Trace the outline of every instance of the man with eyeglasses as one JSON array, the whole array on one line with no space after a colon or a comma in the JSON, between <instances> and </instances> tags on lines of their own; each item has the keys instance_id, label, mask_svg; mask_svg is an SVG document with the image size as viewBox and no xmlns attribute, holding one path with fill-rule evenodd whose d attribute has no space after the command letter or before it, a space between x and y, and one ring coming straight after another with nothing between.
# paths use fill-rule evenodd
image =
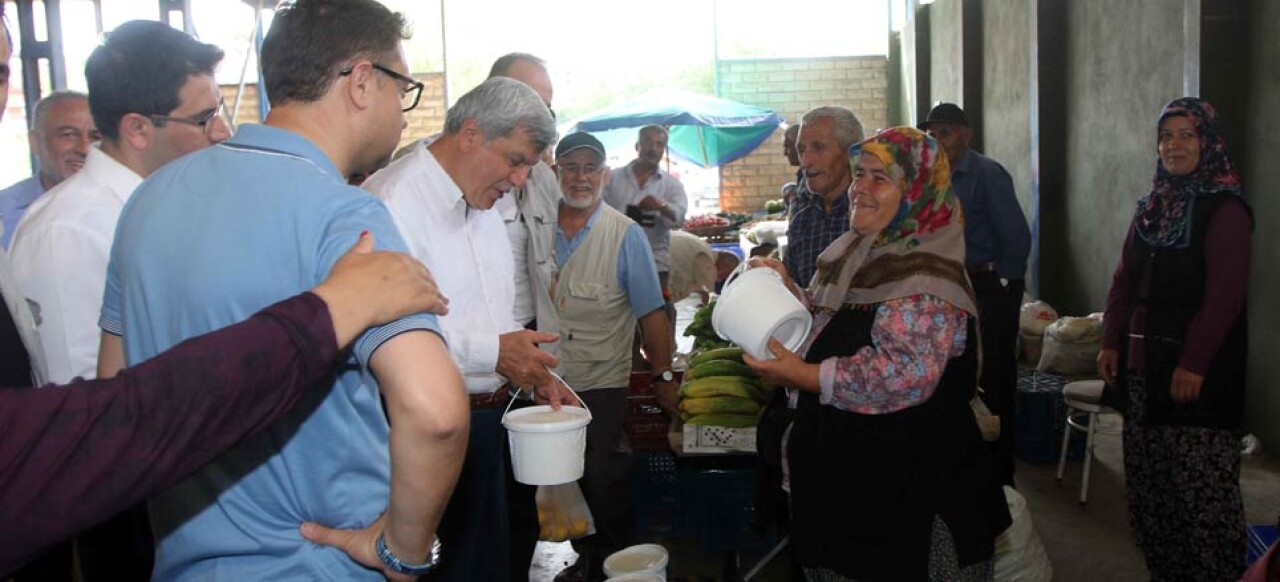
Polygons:
<instances>
[{"instance_id":1,"label":"man with eyeglasses","mask_svg":"<svg viewBox=\"0 0 1280 582\"><path fill-rule=\"evenodd\" d=\"M406 247L383 203L346 183L348 175L371 172L390 157L406 124L404 109L412 105L418 89L408 77L402 42L407 37L404 18L374 0L296 0L279 7L262 45L262 82L272 107L263 124L242 126L233 138L159 169L138 189L120 218L103 300L99 377L107 377L190 337L239 321L268 305L315 285L361 231L373 233L382 250L404 251ZM431 571L449 543L437 544L436 528L461 466L468 433L467 401L461 378L446 349L434 314L416 314L364 332L315 395L257 436L244 441L205 468L149 501L157 541L154 580L410 580Z\"/></svg>"},{"instance_id":2,"label":"man with eyeglasses","mask_svg":"<svg viewBox=\"0 0 1280 582\"><path fill-rule=\"evenodd\" d=\"M15 279L33 310L47 362L47 380L62 384L78 377L95 378L99 341L98 321L110 250L120 212L140 182L170 160L226 139L231 131L221 116L220 94L212 72L224 55L221 50L156 21L129 21L109 33L86 62L90 111L104 141L89 150L82 169L33 203L16 228L10 251ZM82 568L89 580L105 575L128 579L150 575L151 548L144 513L128 512L81 537L79 544Z\"/></svg>"},{"instance_id":3,"label":"man with eyeglasses","mask_svg":"<svg viewBox=\"0 0 1280 582\"><path fill-rule=\"evenodd\" d=\"M51 190L28 209L15 234L10 255L16 277L36 313L48 363L48 381L64 384L77 377L95 378L99 335L97 324L111 243L120 211L142 180L168 161L226 139L231 131L220 112L224 110L213 72L224 53L158 21L132 21L109 33L86 63L90 110L103 138L100 146L89 148L82 170Z\"/></svg>"},{"instance_id":4,"label":"man with eyeglasses","mask_svg":"<svg viewBox=\"0 0 1280 582\"><path fill-rule=\"evenodd\" d=\"M441 542L451 549L439 572L439 580L488 580L527 579L528 571L510 572L509 562L506 472L509 461L501 418L511 395L505 385L535 389L540 397L557 405L576 401L548 373L556 358L538 349L537 343L555 340L555 336L521 328L513 318L514 290L513 259L501 216L491 209L507 192L524 185L529 172L555 137L554 122L544 102L529 86L508 78L490 78L461 97L447 113L443 133L428 143L416 143L411 151L369 178L362 186L386 203L413 256L426 265L451 301L449 314L439 319L452 357L462 371L470 401L471 431L463 472L440 526Z\"/></svg>"},{"instance_id":5,"label":"man with eyeglasses","mask_svg":"<svg viewBox=\"0 0 1280 582\"><path fill-rule=\"evenodd\" d=\"M609 176L604 146L590 134L579 132L564 137L555 148L555 163L563 200L559 203L554 243L558 277L554 288L560 332L560 371L567 382L576 388L594 416L587 428L585 474L580 482L595 521L596 534L572 542L580 557L577 563L557 576L557 580L603 580L602 562L609 554L632 543L634 516L631 505L631 456L624 444L633 337L638 324L642 332L644 352L653 370L669 373L654 384L661 405L675 410L677 387L669 376L672 344L662 293L650 246L642 227L601 200Z\"/></svg>"}]
</instances>

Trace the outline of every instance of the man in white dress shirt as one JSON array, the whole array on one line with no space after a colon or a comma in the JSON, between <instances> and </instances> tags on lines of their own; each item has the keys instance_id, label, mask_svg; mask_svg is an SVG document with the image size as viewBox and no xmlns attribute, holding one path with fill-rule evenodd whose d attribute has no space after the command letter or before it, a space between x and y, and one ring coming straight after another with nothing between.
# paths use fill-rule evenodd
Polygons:
<instances>
[{"instance_id":1,"label":"man in white dress shirt","mask_svg":"<svg viewBox=\"0 0 1280 582\"><path fill-rule=\"evenodd\" d=\"M490 210L507 191L524 186L529 172L555 137L554 120L542 99L526 84L507 78L490 78L464 96L448 111L443 133L432 142L415 144L412 150L366 180L362 186L386 203L412 254L427 266L450 303L450 313L439 320L451 353L462 372L471 400L471 434L463 471L438 531L443 546L455 548L440 561L440 580L487 580L526 579L528 572L509 572L506 476L509 458L500 421L509 397L507 386L535 389L539 397L558 405L572 400L547 371L559 363L555 357L537 348L539 343L555 341L557 336L521 328L514 319L514 263L502 216Z\"/></svg>"},{"instance_id":2,"label":"man in white dress shirt","mask_svg":"<svg viewBox=\"0 0 1280 582\"><path fill-rule=\"evenodd\" d=\"M98 326L110 250L121 210L141 181L166 162L229 138L230 129L222 116L222 100L212 72L224 55L218 47L199 42L188 35L156 21L131 21L108 33L86 62L90 112L102 136L101 144L90 149L82 169L35 201L20 221L9 250L14 276L34 311L47 361L49 381L62 384L76 377L95 378L100 334ZM86 580L101 577L131 578L150 575L151 547L141 539L130 549L130 536L147 528L132 526L128 512L81 538L80 553Z\"/></svg>"},{"instance_id":3,"label":"man in white dress shirt","mask_svg":"<svg viewBox=\"0 0 1280 582\"><path fill-rule=\"evenodd\" d=\"M515 272L515 322L521 326L549 333L558 333L550 291L555 271L554 248L553 242L557 208L561 196L556 176L545 159L532 168L524 185L514 189L498 200L494 207L503 218L511 245ZM530 85L551 111L553 88L544 60L526 53L510 53L496 60L488 76L511 78ZM555 344L542 346L554 353Z\"/></svg>"},{"instance_id":4,"label":"man in white dress shirt","mask_svg":"<svg viewBox=\"0 0 1280 582\"><path fill-rule=\"evenodd\" d=\"M625 166L610 173L603 195L606 203L634 220L641 225L649 241L664 295L669 295L668 287L670 270L669 247L670 230L680 228L684 221L688 203L684 187L676 178L661 170L660 163L667 152L669 133L665 126L651 125L640 129L636 146L637 158Z\"/></svg>"},{"instance_id":5,"label":"man in white dress shirt","mask_svg":"<svg viewBox=\"0 0 1280 582\"><path fill-rule=\"evenodd\" d=\"M110 248L120 211L138 184L153 171L173 159L229 138L230 130L221 114L222 100L212 72L224 53L156 21L133 21L111 31L87 62L86 71L90 92L90 109L103 138L101 145L89 149L83 169L49 191L29 207L15 233L10 254L14 273L28 300L35 304L51 382L66 383L76 377L93 378L96 372L99 331L97 327Z\"/></svg>"},{"instance_id":6,"label":"man in white dress shirt","mask_svg":"<svg viewBox=\"0 0 1280 582\"><path fill-rule=\"evenodd\" d=\"M531 169L523 187L514 188L495 203L494 210L502 217L511 246L514 281L514 317L516 325L550 334L559 334L558 316L550 294L557 270L555 261L554 238L557 208L561 195L556 176L549 164L549 156L544 155L542 160ZM511 580L524 581L535 552L540 529L535 500L536 488L509 479L507 493L510 539ZM548 107L552 109L553 87L545 61L531 54L516 52L497 58L491 68L489 77L507 77L529 85ZM558 355L559 341L541 344L541 349ZM519 402L514 405L514 409L532 403Z\"/></svg>"}]
</instances>

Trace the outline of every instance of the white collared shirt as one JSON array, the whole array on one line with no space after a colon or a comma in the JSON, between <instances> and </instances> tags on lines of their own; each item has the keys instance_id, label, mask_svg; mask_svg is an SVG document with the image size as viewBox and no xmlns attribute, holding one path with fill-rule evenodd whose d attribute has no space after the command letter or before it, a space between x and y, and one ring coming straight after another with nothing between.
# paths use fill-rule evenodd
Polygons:
<instances>
[{"instance_id":1,"label":"white collared shirt","mask_svg":"<svg viewBox=\"0 0 1280 582\"><path fill-rule=\"evenodd\" d=\"M533 293L528 268L528 253L529 233L523 222L519 205L519 197L526 195L517 188L509 191L496 202L492 210L501 216L508 238L513 259L514 292L513 317L515 322L522 325L535 319L536 315Z\"/></svg>"},{"instance_id":2,"label":"white collared shirt","mask_svg":"<svg viewBox=\"0 0 1280 582\"><path fill-rule=\"evenodd\" d=\"M675 216L675 221L669 220L659 213L655 220L654 226L643 228L654 255L655 265L659 273L670 272L669 247L670 230L683 226L688 205L686 193L682 184L674 177L660 169L656 169L653 175L649 177L643 187L639 185L633 171L635 160L622 168L611 172L603 194L605 202L620 212L626 214L627 206L637 204L646 197L652 195L666 203Z\"/></svg>"},{"instance_id":3,"label":"white collared shirt","mask_svg":"<svg viewBox=\"0 0 1280 582\"><path fill-rule=\"evenodd\" d=\"M520 329L513 317L514 293L513 257L502 217L495 209L484 211L468 207L458 186L439 164L424 144L417 144L413 151L372 176L362 186L386 204L412 255L426 265L441 291L449 301L449 313L438 318L450 352L463 375L469 393L486 393L497 389L505 380L495 372L499 349L499 335Z\"/></svg>"},{"instance_id":4,"label":"white collared shirt","mask_svg":"<svg viewBox=\"0 0 1280 582\"><path fill-rule=\"evenodd\" d=\"M100 335L98 324L110 251L121 209L143 179L130 169L103 152L96 145L90 148L84 167L35 201L25 213L14 234L9 252L13 275L26 298L31 302L47 361L49 381L63 385L76 377L95 378Z\"/></svg>"}]
</instances>

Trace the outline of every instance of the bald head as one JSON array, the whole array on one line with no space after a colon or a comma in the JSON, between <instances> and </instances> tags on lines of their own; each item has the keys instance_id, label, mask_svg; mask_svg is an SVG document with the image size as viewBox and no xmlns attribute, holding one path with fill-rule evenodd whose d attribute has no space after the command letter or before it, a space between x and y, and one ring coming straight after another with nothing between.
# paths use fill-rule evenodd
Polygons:
<instances>
[{"instance_id":1,"label":"bald head","mask_svg":"<svg viewBox=\"0 0 1280 582\"><path fill-rule=\"evenodd\" d=\"M521 82L531 87L550 109L552 103L553 87L545 63L542 59L527 53L510 53L496 60L490 71L489 77L507 77Z\"/></svg>"}]
</instances>

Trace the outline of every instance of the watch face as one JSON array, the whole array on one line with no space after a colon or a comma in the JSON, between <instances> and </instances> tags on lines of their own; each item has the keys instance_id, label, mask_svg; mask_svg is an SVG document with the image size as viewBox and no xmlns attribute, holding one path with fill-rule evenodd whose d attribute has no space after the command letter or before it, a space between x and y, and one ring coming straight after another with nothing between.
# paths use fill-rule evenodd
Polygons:
<instances>
[{"instance_id":1,"label":"watch face","mask_svg":"<svg viewBox=\"0 0 1280 582\"><path fill-rule=\"evenodd\" d=\"M657 376L662 382L670 382L674 380L674 376L671 370L665 370Z\"/></svg>"}]
</instances>

